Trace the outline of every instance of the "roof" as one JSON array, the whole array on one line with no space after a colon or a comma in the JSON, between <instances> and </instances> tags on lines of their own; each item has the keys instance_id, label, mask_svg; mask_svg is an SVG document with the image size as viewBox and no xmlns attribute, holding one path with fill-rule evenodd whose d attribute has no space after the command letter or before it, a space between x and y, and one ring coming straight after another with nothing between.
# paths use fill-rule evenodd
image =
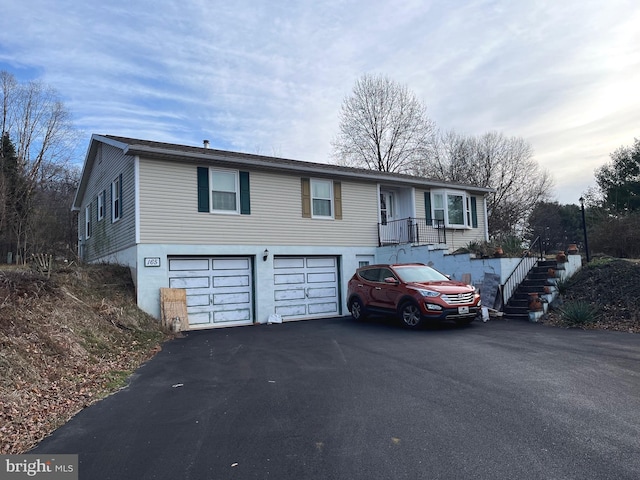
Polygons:
<instances>
[{"instance_id":1,"label":"roof","mask_svg":"<svg viewBox=\"0 0 640 480\"><path fill-rule=\"evenodd\" d=\"M333 178L340 178L409 186L434 188L459 188L484 194L494 192L494 189L467 184L446 182L404 174L376 171L365 169L318 163L208 148L203 146L198 147L109 135L101 135L93 134L88 149L79 186L71 210L78 210L93 164L98 143L105 143L121 149L127 155L155 159L204 164L213 164L232 167L248 167L265 170L289 171L306 175L329 176Z\"/></svg>"}]
</instances>

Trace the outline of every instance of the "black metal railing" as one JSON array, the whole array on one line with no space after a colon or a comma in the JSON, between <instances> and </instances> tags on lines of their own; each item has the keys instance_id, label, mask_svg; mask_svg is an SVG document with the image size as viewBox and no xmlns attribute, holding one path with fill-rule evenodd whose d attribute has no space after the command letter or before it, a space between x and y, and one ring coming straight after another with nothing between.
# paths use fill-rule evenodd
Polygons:
<instances>
[{"instance_id":1,"label":"black metal railing","mask_svg":"<svg viewBox=\"0 0 640 480\"><path fill-rule=\"evenodd\" d=\"M502 293L502 303L503 307L508 303L517 288L527 276L530 271L539 261L544 259L542 248L542 244L539 235L530 245L512 272L501 287Z\"/></svg>"},{"instance_id":2,"label":"black metal railing","mask_svg":"<svg viewBox=\"0 0 640 480\"><path fill-rule=\"evenodd\" d=\"M379 245L410 244L417 245L446 244L446 232L443 220L428 219L420 218L405 218L405 219L389 221L385 223L378 224L379 241Z\"/></svg>"}]
</instances>

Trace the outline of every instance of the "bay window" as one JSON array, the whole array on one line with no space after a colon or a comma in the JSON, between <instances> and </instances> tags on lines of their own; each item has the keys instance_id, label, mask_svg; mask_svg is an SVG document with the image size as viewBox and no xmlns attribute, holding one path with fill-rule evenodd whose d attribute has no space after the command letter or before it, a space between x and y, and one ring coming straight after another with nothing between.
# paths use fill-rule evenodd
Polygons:
<instances>
[{"instance_id":1,"label":"bay window","mask_svg":"<svg viewBox=\"0 0 640 480\"><path fill-rule=\"evenodd\" d=\"M444 225L449 228L472 228L472 206L475 206L475 201L471 202L476 199L471 197L466 192L451 190L431 190L432 219L444 221Z\"/></svg>"}]
</instances>

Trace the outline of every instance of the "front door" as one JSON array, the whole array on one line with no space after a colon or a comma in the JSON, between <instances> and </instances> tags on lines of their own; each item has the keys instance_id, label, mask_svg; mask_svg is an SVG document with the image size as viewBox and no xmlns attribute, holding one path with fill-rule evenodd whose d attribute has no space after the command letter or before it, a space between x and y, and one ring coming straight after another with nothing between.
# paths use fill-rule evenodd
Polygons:
<instances>
[{"instance_id":1,"label":"front door","mask_svg":"<svg viewBox=\"0 0 640 480\"><path fill-rule=\"evenodd\" d=\"M380 238L382 243L398 243L399 239L396 231L395 205L395 196L393 192L382 190L380 192Z\"/></svg>"}]
</instances>

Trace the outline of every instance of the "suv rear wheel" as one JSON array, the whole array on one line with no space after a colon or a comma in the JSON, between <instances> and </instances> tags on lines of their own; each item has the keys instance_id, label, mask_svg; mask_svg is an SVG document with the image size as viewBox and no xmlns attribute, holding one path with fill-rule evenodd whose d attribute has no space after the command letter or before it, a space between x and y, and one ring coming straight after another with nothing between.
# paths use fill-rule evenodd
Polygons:
<instances>
[{"instance_id":1,"label":"suv rear wheel","mask_svg":"<svg viewBox=\"0 0 640 480\"><path fill-rule=\"evenodd\" d=\"M422 322L422 318L419 306L415 302L409 301L402 304L399 310L399 315L402 322L405 327L412 328L417 328Z\"/></svg>"},{"instance_id":2,"label":"suv rear wheel","mask_svg":"<svg viewBox=\"0 0 640 480\"><path fill-rule=\"evenodd\" d=\"M355 320L364 320L366 316L365 308L363 304L359 298L355 297L350 302L349 306L349 310L352 316Z\"/></svg>"}]
</instances>

